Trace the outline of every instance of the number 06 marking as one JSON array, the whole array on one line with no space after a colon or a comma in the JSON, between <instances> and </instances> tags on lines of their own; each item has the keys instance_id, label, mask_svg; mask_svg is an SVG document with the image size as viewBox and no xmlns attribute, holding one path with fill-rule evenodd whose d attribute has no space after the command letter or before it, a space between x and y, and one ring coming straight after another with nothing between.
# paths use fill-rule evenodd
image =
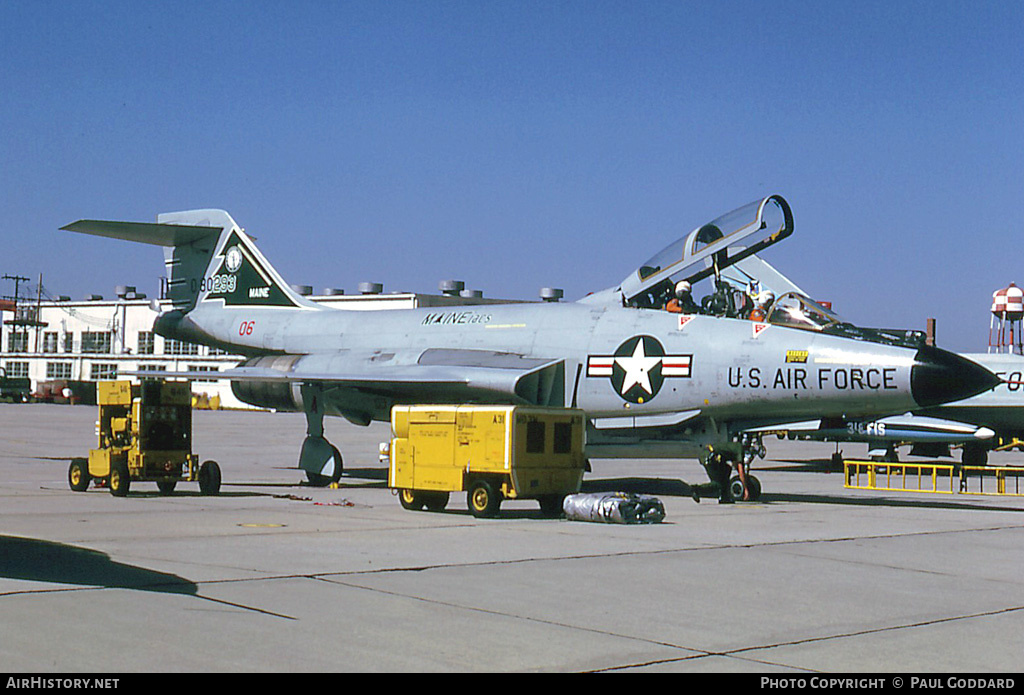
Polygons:
<instances>
[{"instance_id":1,"label":"number 06 marking","mask_svg":"<svg viewBox=\"0 0 1024 695\"><path fill-rule=\"evenodd\" d=\"M255 321L242 321L240 324L239 330L238 332L239 336L248 336L252 335L254 329Z\"/></svg>"}]
</instances>

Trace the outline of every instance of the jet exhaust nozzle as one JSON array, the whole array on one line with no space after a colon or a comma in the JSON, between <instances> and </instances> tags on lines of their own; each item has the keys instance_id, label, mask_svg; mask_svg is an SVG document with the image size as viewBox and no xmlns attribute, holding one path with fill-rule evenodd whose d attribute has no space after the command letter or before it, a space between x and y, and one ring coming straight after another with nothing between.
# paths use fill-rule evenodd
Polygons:
<instances>
[{"instance_id":1,"label":"jet exhaust nozzle","mask_svg":"<svg viewBox=\"0 0 1024 695\"><path fill-rule=\"evenodd\" d=\"M920 348L915 356L915 363L911 370L911 392L914 399L921 407L929 407L965 399L987 391L998 385L1001 381L997 376L983 366L954 353L930 346Z\"/></svg>"}]
</instances>

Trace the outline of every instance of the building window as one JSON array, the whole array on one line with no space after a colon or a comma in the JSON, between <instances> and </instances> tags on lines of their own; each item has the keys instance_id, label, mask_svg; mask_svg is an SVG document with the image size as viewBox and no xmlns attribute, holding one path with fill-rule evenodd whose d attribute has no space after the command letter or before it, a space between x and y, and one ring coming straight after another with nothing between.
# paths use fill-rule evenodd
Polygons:
<instances>
[{"instance_id":1,"label":"building window","mask_svg":"<svg viewBox=\"0 0 1024 695\"><path fill-rule=\"evenodd\" d=\"M99 332L85 331L82 335L82 347L81 349L83 353L103 353L107 354L111 353L112 343L112 332Z\"/></svg>"},{"instance_id":2,"label":"building window","mask_svg":"<svg viewBox=\"0 0 1024 695\"><path fill-rule=\"evenodd\" d=\"M11 378L28 378L29 374L29 362L25 361L7 361L5 364L6 377Z\"/></svg>"},{"instance_id":3,"label":"building window","mask_svg":"<svg viewBox=\"0 0 1024 695\"><path fill-rule=\"evenodd\" d=\"M54 332L44 332L43 337L43 353L56 353L58 346L58 333Z\"/></svg>"},{"instance_id":4,"label":"building window","mask_svg":"<svg viewBox=\"0 0 1024 695\"><path fill-rule=\"evenodd\" d=\"M16 332L18 331L9 333L9 339L8 352L28 352L28 332Z\"/></svg>"},{"instance_id":5,"label":"building window","mask_svg":"<svg viewBox=\"0 0 1024 695\"><path fill-rule=\"evenodd\" d=\"M216 366L196 365L188 365L188 371L197 372L218 372L220 368ZM198 383L215 382L218 380L214 379L197 379L199 378L193 380Z\"/></svg>"},{"instance_id":6,"label":"building window","mask_svg":"<svg viewBox=\"0 0 1024 695\"><path fill-rule=\"evenodd\" d=\"M66 353L73 353L74 337L73 333L69 332L64 334L63 339L64 347L63 351Z\"/></svg>"},{"instance_id":7,"label":"building window","mask_svg":"<svg viewBox=\"0 0 1024 695\"><path fill-rule=\"evenodd\" d=\"M167 372L167 365L163 364L141 364L137 367L139 372Z\"/></svg>"},{"instance_id":8,"label":"building window","mask_svg":"<svg viewBox=\"0 0 1024 695\"><path fill-rule=\"evenodd\" d=\"M174 339L167 339L165 342L165 354L172 355L198 355L199 353L197 344L187 342Z\"/></svg>"},{"instance_id":9,"label":"building window","mask_svg":"<svg viewBox=\"0 0 1024 695\"><path fill-rule=\"evenodd\" d=\"M155 336L153 331L140 331L138 334L138 354L155 354Z\"/></svg>"},{"instance_id":10,"label":"building window","mask_svg":"<svg viewBox=\"0 0 1024 695\"><path fill-rule=\"evenodd\" d=\"M113 380L117 378L118 368L118 364L102 363L92 363L90 370L90 379L95 381L102 380Z\"/></svg>"},{"instance_id":11,"label":"building window","mask_svg":"<svg viewBox=\"0 0 1024 695\"><path fill-rule=\"evenodd\" d=\"M72 364L68 362L47 362L46 371L46 379L63 379L67 380L72 378Z\"/></svg>"}]
</instances>

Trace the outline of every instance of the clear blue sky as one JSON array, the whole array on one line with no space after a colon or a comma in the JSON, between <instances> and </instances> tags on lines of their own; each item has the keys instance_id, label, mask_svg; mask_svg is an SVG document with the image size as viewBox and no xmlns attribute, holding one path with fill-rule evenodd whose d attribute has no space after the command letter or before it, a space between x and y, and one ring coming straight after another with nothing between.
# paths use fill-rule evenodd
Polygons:
<instances>
[{"instance_id":1,"label":"clear blue sky","mask_svg":"<svg viewBox=\"0 0 1024 695\"><path fill-rule=\"evenodd\" d=\"M112 2L5 0L0 8L0 274L42 275L49 291L79 297L129 283L153 295L163 268L159 249L56 231L80 217L152 221L159 212L205 207L228 209L290 282L354 290L361 280L381 281L387 290L436 291L438 281L453 277L496 297L535 298L541 285L563 287L570 299L612 285L665 244L705 221L766 194L781 193L793 206L797 232L765 257L816 297L831 300L839 314L862 325L923 328L927 317L937 317L940 345L963 351L986 349L991 292L1024 277L1019 259L1024 193L1024 6L1016 2L488 2L303 2Z\"/></svg>"}]
</instances>

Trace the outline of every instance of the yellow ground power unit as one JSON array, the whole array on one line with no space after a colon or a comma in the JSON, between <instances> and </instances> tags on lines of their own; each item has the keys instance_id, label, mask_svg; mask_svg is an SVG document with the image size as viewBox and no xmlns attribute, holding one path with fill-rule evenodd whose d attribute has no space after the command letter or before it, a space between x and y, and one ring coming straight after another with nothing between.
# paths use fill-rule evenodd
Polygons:
<instances>
[{"instance_id":1,"label":"yellow ground power unit","mask_svg":"<svg viewBox=\"0 0 1024 695\"><path fill-rule=\"evenodd\" d=\"M126 496L132 481L155 481L161 493L170 495L179 480L198 481L201 493L205 495L218 494L221 483L221 473L217 462L208 461L199 466L198 457L191 452L192 430L191 391L189 382L146 380L134 387L130 381L104 381L97 384L99 415L97 424L98 448L90 450L88 458L76 458L71 461L68 477L71 490L84 492L93 480L108 487L114 496Z\"/></svg>"},{"instance_id":2,"label":"yellow ground power unit","mask_svg":"<svg viewBox=\"0 0 1024 695\"><path fill-rule=\"evenodd\" d=\"M469 510L476 517L497 516L502 499L538 499L545 514L559 513L565 496L579 491L585 466L584 450L585 420L583 410L526 406L442 406L418 405L414 406L395 406L392 410L392 438L390 450L389 487L396 489L401 503L406 509L440 511L446 507L451 492L466 491Z\"/></svg>"}]
</instances>

